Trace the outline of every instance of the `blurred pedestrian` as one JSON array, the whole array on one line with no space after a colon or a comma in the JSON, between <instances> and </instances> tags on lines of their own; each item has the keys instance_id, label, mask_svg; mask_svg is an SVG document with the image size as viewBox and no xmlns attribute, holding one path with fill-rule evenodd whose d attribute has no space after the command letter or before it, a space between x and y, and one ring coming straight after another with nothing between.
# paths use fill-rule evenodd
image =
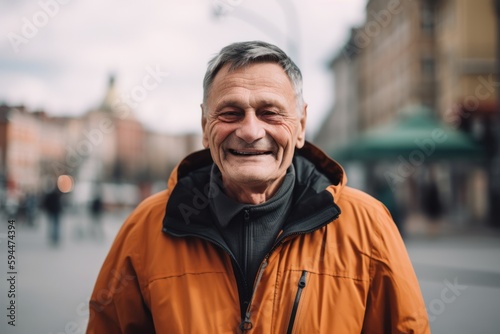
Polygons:
<instances>
[{"instance_id":1,"label":"blurred pedestrian","mask_svg":"<svg viewBox=\"0 0 500 334\"><path fill-rule=\"evenodd\" d=\"M59 245L60 241L60 217L62 209L62 204L61 200L63 195L57 187L53 187L49 192L47 192L43 200L43 206L48 215L49 221L49 240L51 244L55 246Z\"/></svg>"},{"instance_id":2,"label":"blurred pedestrian","mask_svg":"<svg viewBox=\"0 0 500 334\"><path fill-rule=\"evenodd\" d=\"M5 209L5 213L9 220L10 219L16 219L19 211L20 201L20 197L19 193L16 188L8 188L7 191L6 196Z\"/></svg>"},{"instance_id":3,"label":"blurred pedestrian","mask_svg":"<svg viewBox=\"0 0 500 334\"><path fill-rule=\"evenodd\" d=\"M25 195L24 199L24 204L23 206L27 225L32 228L35 224L35 221L38 202L37 204L37 198L36 194L32 191L28 191Z\"/></svg>"},{"instance_id":4,"label":"blurred pedestrian","mask_svg":"<svg viewBox=\"0 0 500 334\"><path fill-rule=\"evenodd\" d=\"M90 235L94 238L100 240L104 238L104 233L102 225L102 218L103 206L102 197L99 191L96 191L94 196L89 205L89 209L91 218L90 227Z\"/></svg>"},{"instance_id":5,"label":"blurred pedestrian","mask_svg":"<svg viewBox=\"0 0 500 334\"><path fill-rule=\"evenodd\" d=\"M403 227L404 218L402 214L402 211L397 201L395 196L394 191L385 180L381 179L377 179L376 184L376 190L375 197L381 201L385 205L392 217L402 237L404 237L404 225Z\"/></svg>"},{"instance_id":6,"label":"blurred pedestrian","mask_svg":"<svg viewBox=\"0 0 500 334\"><path fill-rule=\"evenodd\" d=\"M443 211L443 206L440 198L438 186L434 183L427 183L424 187L422 202L422 206L423 212L427 219L430 225L430 231L431 235L436 235L438 231L440 221L442 217Z\"/></svg>"},{"instance_id":7,"label":"blurred pedestrian","mask_svg":"<svg viewBox=\"0 0 500 334\"><path fill-rule=\"evenodd\" d=\"M429 178L423 187L422 198L422 209L423 213L427 219L429 224L430 231L430 235L434 236L438 234L439 226L443 216L444 212L444 208L439 191L435 174L434 169L429 169Z\"/></svg>"}]
</instances>

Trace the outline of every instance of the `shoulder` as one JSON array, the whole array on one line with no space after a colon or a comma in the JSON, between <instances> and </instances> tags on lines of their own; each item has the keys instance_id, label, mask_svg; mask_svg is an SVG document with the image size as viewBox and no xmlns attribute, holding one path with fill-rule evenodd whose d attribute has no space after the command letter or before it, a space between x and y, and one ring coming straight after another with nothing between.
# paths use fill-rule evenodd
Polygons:
<instances>
[{"instance_id":1,"label":"shoulder","mask_svg":"<svg viewBox=\"0 0 500 334\"><path fill-rule=\"evenodd\" d=\"M132 212L127 218L119 232L117 238L124 238L129 239L136 236L150 233L152 230L161 231L162 223L165 212L166 205L169 197L169 190L164 190L149 197L142 201Z\"/></svg>"},{"instance_id":2,"label":"shoulder","mask_svg":"<svg viewBox=\"0 0 500 334\"><path fill-rule=\"evenodd\" d=\"M147 214L159 211L165 210L166 203L168 199L169 195L169 190L164 190L148 197L141 202L133 212L132 214Z\"/></svg>"},{"instance_id":3,"label":"shoulder","mask_svg":"<svg viewBox=\"0 0 500 334\"><path fill-rule=\"evenodd\" d=\"M338 205L340 206L341 210L349 212L353 211L359 213L364 213L372 217L377 216L390 217L388 210L386 208L381 202L370 195L360 190L346 186L338 197Z\"/></svg>"},{"instance_id":4,"label":"shoulder","mask_svg":"<svg viewBox=\"0 0 500 334\"><path fill-rule=\"evenodd\" d=\"M371 257L380 258L385 257L384 253L395 247L399 249L402 243L399 232L387 208L379 201L365 192L349 187L345 187L336 202L340 208L341 212L337 226L343 233L353 240L357 240L359 247Z\"/></svg>"}]
</instances>

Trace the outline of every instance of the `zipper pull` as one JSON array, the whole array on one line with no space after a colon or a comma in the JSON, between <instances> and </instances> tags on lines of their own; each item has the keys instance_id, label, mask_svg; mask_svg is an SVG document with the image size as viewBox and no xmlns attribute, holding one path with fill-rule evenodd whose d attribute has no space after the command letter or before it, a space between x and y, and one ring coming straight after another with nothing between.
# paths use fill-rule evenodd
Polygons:
<instances>
[{"instance_id":1,"label":"zipper pull","mask_svg":"<svg viewBox=\"0 0 500 334\"><path fill-rule=\"evenodd\" d=\"M245 209L244 212L244 218L245 222L248 222L250 218L249 209Z\"/></svg>"},{"instance_id":2,"label":"zipper pull","mask_svg":"<svg viewBox=\"0 0 500 334\"><path fill-rule=\"evenodd\" d=\"M247 331L252 329L253 327L253 325L251 321L250 320L250 315L248 311L246 315L244 321L240 323L239 327L242 332L244 333Z\"/></svg>"},{"instance_id":3,"label":"zipper pull","mask_svg":"<svg viewBox=\"0 0 500 334\"><path fill-rule=\"evenodd\" d=\"M292 308L288 327L286 334L291 334L293 330L294 325L299 304L304 287L305 288L306 284L306 280L308 272L304 269L298 283L298 287L295 298Z\"/></svg>"},{"instance_id":4,"label":"zipper pull","mask_svg":"<svg viewBox=\"0 0 500 334\"><path fill-rule=\"evenodd\" d=\"M251 319L251 314L250 309L254 299L255 293L260 282L264 271L268 264L267 258L266 257L260 267L258 274L252 294L251 300L250 301L247 307L247 310L245 315L245 319L241 322L239 326L240 330L244 333L249 330L252 329L253 325L250 319Z\"/></svg>"},{"instance_id":5,"label":"zipper pull","mask_svg":"<svg viewBox=\"0 0 500 334\"><path fill-rule=\"evenodd\" d=\"M303 274L302 274L298 284L299 289L300 288L304 288L306 285L306 281L307 271L303 271Z\"/></svg>"}]
</instances>

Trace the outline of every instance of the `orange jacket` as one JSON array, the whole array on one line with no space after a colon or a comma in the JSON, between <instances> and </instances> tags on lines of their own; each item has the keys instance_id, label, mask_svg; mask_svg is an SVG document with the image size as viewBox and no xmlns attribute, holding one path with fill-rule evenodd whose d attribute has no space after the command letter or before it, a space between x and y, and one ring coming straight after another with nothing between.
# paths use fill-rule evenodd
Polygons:
<instances>
[{"instance_id":1,"label":"orange jacket","mask_svg":"<svg viewBox=\"0 0 500 334\"><path fill-rule=\"evenodd\" d=\"M214 229L200 221L210 222L210 214L206 215L207 201L202 192L193 192L192 202L180 201L174 189L185 176L197 179L196 170L212 163L208 151L201 151L186 158L173 172L168 183L168 189L145 200L129 217L119 232L99 274L90 302L90 315L87 333L260 333L264 334L277 333L430 333L426 312L416 277L399 233L386 209L381 203L364 193L346 186L346 178L341 167L312 145L308 143L297 154L312 163L319 172L335 182L320 194L312 194L313 201L302 201L296 204L306 213L290 227L284 227L275 246L263 262L254 284L254 293L246 314L246 320L242 322L235 268L229 254L215 236ZM324 210L316 210L315 205L326 198L332 203ZM179 211L183 221L170 218L168 211ZM329 217L327 222L321 222L321 217ZM188 182L184 185L188 188L193 185Z\"/></svg>"}]
</instances>

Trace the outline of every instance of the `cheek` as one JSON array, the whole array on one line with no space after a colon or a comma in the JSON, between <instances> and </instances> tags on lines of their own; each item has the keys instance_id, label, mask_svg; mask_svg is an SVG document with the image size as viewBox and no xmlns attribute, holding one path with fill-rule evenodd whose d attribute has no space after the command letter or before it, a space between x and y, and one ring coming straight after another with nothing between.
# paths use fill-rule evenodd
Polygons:
<instances>
[{"instance_id":1,"label":"cheek","mask_svg":"<svg viewBox=\"0 0 500 334\"><path fill-rule=\"evenodd\" d=\"M282 147L286 149L291 149L296 145L294 145L297 139L298 132L296 127L292 125L284 125L279 131L275 131L272 136L278 144Z\"/></svg>"},{"instance_id":2,"label":"cheek","mask_svg":"<svg viewBox=\"0 0 500 334\"><path fill-rule=\"evenodd\" d=\"M208 141L213 144L216 145L220 145L229 135L232 131L230 127L222 123L217 123L210 126L209 125L208 132Z\"/></svg>"}]
</instances>

